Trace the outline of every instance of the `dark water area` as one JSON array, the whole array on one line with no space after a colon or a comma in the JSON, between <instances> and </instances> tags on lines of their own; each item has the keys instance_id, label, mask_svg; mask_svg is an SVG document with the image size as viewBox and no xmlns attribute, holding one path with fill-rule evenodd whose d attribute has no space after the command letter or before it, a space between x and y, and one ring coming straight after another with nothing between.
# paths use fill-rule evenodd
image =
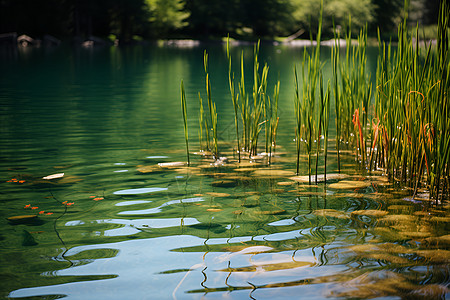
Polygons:
<instances>
[{"instance_id":1,"label":"dark water area","mask_svg":"<svg viewBox=\"0 0 450 300\"><path fill-rule=\"evenodd\" d=\"M411 190L390 184L381 171L370 173L359 165L351 148L343 150L341 173L327 182L310 185L293 178L296 168L293 64L300 66L304 48L261 45L260 60L269 64L269 92L277 79L281 81L277 149L269 167L265 155L238 163L235 152L234 113L228 88L226 49L224 45L207 44L191 48L146 46L77 48L0 48L0 297L8 299L386 299L444 299L448 296L450 245L448 204L436 205L425 198L421 201L410 201ZM198 91L206 99L203 52L207 48L213 96L219 116L219 150L228 160L216 165L211 158L193 154L198 151ZM174 162L186 162L184 133L180 104L180 83L182 79L186 88L192 166ZM251 87L253 46L233 46L232 51L235 73L239 72L239 56L244 52L247 81ZM337 174L336 150L331 136L327 172ZM325 81L331 77L330 48L322 48ZM369 48L367 67L374 81L377 50ZM301 175L307 175L307 157L302 154ZM318 170L324 170L321 157Z\"/></svg>"}]
</instances>

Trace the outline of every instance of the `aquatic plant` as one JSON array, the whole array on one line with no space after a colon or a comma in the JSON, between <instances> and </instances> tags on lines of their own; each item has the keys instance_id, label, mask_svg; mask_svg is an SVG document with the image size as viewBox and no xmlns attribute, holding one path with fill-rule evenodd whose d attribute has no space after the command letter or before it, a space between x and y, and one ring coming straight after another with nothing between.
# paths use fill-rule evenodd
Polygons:
<instances>
[{"instance_id":1,"label":"aquatic plant","mask_svg":"<svg viewBox=\"0 0 450 300\"><path fill-rule=\"evenodd\" d=\"M415 194L420 184L425 182L430 192L430 197L437 200L448 194L449 166L450 122L449 118L450 108L448 104L449 80L450 67L448 53L449 40L448 36L449 6L443 1L439 18L437 45L434 49L431 43L421 48L418 38L414 40L407 32L406 16L398 31L398 44L397 51L393 52L390 44L386 47L385 43L379 42L380 55L378 60L377 77L377 87L375 101L375 118L373 124L374 147L380 149L371 165L383 167L390 178L415 188ZM418 37L418 25L415 32ZM406 1L405 12L407 7Z\"/></svg>"},{"instance_id":2,"label":"aquatic plant","mask_svg":"<svg viewBox=\"0 0 450 300\"><path fill-rule=\"evenodd\" d=\"M267 96L267 91L269 67L266 63L260 72L259 53L260 41L254 46L253 57L253 82L251 94L247 91L245 77L243 52L241 52L240 67L240 77L237 84L238 88L237 93L235 90L234 74L232 71L232 59L229 47L229 40L227 40L227 49L228 69L229 87L235 114L235 125L239 162L241 158L240 151L247 152L250 157L258 153L258 142L263 123L264 124L265 138L265 150L269 157L269 164L272 150L276 144L276 136L278 125L278 103L280 87L280 81L278 80L274 87L273 97ZM242 143L240 142L239 125L239 114L242 125Z\"/></svg>"},{"instance_id":3,"label":"aquatic plant","mask_svg":"<svg viewBox=\"0 0 450 300\"><path fill-rule=\"evenodd\" d=\"M181 82L181 108L183 117L184 131L186 146L186 150L188 165L190 164L189 153L188 133L187 120L187 109L185 93L183 79Z\"/></svg>"}]
</instances>

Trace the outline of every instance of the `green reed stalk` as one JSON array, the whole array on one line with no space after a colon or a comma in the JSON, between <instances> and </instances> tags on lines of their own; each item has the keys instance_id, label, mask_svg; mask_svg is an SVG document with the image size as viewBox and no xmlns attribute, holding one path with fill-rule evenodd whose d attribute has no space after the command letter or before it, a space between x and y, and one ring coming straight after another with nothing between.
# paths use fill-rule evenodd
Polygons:
<instances>
[{"instance_id":1,"label":"green reed stalk","mask_svg":"<svg viewBox=\"0 0 450 300\"><path fill-rule=\"evenodd\" d=\"M240 154L241 150L240 144L238 119L239 103L239 94L236 94L235 91L234 76L234 72L232 72L232 58L230 53L229 44L229 37L228 35L227 42L227 49L228 67L228 71L229 87L233 105L234 110L236 135L237 145L237 151L239 164L241 162L241 158Z\"/></svg>"},{"instance_id":2,"label":"green reed stalk","mask_svg":"<svg viewBox=\"0 0 450 300\"><path fill-rule=\"evenodd\" d=\"M200 149L201 151L206 149L203 144L203 134L204 118L204 112L203 101L202 101L200 93L198 93L199 99L199 117L199 141Z\"/></svg>"},{"instance_id":3,"label":"green reed stalk","mask_svg":"<svg viewBox=\"0 0 450 300\"><path fill-rule=\"evenodd\" d=\"M319 104L319 118L317 126L318 129L316 137L317 144L316 151L316 155L315 176L315 182L317 185L318 171L318 166L320 147L320 142L322 133L323 125L323 121L325 104L325 100L323 86L323 77L321 71L319 77L320 78L319 89L320 93Z\"/></svg>"},{"instance_id":4,"label":"green reed stalk","mask_svg":"<svg viewBox=\"0 0 450 300\"><path fill-rule=\"evenodd\" d=\"M276 143L276 138L279 119L278 116L278 104L280 88L280 82L278 79L277 83L274 88L273 98L268 97L269 107L269 111L270 116L269 118L270 126L269 128L270 132L270 136L269 140L270 144L268 155L269 153L269 164L271 163L271 159L273 151L275 151Z\"/></svg>"},{"instance_id":5,"label":"green reed stalk","mask_svg":"<svg viewBox=\"0 0 450 300\"><path fill-rule=\"evenodd\" d=\"M206 91L208 102L208 106L210 114L210 124L212 132L213 138L214 147L211 152L213 153L213 156L216 160L218 157L218 152L217 129L217 113L215 107L215 103L213 103L211 93L211 84L208 69L208 55L205 49L204 54L204 67L206 79Z\"/></svg>"},{"instance_id":6,"label":"green reed stalk","mask_svg":"<svg viewBox=\"0 0 450 300\"><path fill-rule=\"evenodd\" d=\"M341 122L340 118L341 114L341 107L340 103L342 102L340 95L341 95L340 88L338 81L338 70L340 50L340 45L336 42L340 37L335 35L335 44L332 50L332 55L333 67L332 69L333 73L333 77L335 106L335 110L336 118L335 116L336 136L336 143L337 157L338 171L340 174L340 151L341 129Z\"/></svg>"},{"instance_id":7,"label":"green reed stalk","mask_svg":"<svg viewBox=\"0 0 450 300\"><path fill-rule=\"evenodd\" d=\"M186 146L186 150L188 165L190 165L189 152L188 134L187 119L187 110L185 93L183 79L181 82L181 107L183 118L184 126L184 130Z\"/></svg>"},{"instance_id":8,"label":"green reed stalk","mask_svg":"<svg viewBox=\"0 0 450 300\"><path fill-rule=\"evenodd\" d=\"M329 125L330 109L330 102L331 86L330 81L328 81L326 93L324 103L324 113L323 111L324 116L323 121L324 119L323 129L324 127L324 180L326 184L327 164L328 140Z\"/></svg>"},{"instance_id":9,"label":"green reed stalk","mask_svg":"<svg viewBox=\"0 0 450 300\"><path fill-rule=\"evenodd\" d=\"M300 154L302 137L302 130L301 132L302 124L302 105L301 100L299 94L298 81L297 70L295 64L294 66L295 86L295 90L294 109L296 121L297 127L296 125L295 135L296 145L297 155L296 174L299 175Z\"/></svg>"}]
</instances>

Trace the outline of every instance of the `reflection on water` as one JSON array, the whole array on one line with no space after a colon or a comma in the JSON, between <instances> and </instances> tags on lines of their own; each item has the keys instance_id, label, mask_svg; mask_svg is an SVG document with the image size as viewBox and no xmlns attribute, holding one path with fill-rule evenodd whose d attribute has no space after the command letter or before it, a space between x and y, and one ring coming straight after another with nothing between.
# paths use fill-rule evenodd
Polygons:
<instances>
[{"instance_id":1,"label":"reflection on water","mask_svg":"<svg viewBox=\"0 0 450 300\"><path fill-rule=\"evenodd\" d=\"M75 49L60 49L50 54L38 50L18 54L14 61L2 59L0 89L0 136L1 215L0 252L0 291L4 297L52 299L64 296L69 299L149 299L198 299L219 298L242 299L305 299L364 299L368 298L405 299L439 299L448 296L450 247L448 204L436 205L426 200L408 201L409 191L392 185L380 174L367 174L359 168L351 151L342 154L343 175L336 175L325 184L311 185L301 177L293 177L295 166L291 83L293 63L299 61L303 50L283 47L262 47L261 54L271 65L271 72L278 75L285 86L280 96L279 147L269 167L263 155L250 162L238 163L230 152L234 133L233 113L229 104L225 52L221 46L213 45L210 49L210 69L215 99L223 117L219 120L223 153L229 159L222 165L216 165L207 157L193 155L191 168L177 162L185 161L183 127L179 115L179 81L184 78L189 100L189 122L195 146L198 91L203 91L203 48L184 49L147 47ZM337 158L330 154L328 171L335 172ZM44 180L46 175L63 173L62 177ZM246 54L252 53L251 48L244 48ZM236 47L236 58L242 49Z\"/></svg>"}]
</instances>

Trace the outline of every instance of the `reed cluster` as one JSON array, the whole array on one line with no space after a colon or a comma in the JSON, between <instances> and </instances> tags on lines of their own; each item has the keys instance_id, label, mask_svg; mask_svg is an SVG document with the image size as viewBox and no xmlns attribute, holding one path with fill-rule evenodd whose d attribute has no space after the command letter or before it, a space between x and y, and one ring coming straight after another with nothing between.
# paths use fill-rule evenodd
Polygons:
<instances>
[{"instance_id":1,"label":"reed cluster","mask_svg":"<svg viewBox=\"0 0 450 300\"><path fill-rule=\"evenodd\" d=\"M205 112L203 104L203 100L200 92L198 93L199 101L199 137L200 149L203 151L209 151L213 156L216 160L219 156L218 145L217 129L218 117L215 103L212 99L211 88L211 83L209 74L208 69L208 54L205 49L203 60L205 75L205 79L206 93L209 115ZM203 143L203 136L205 139L205 143Z\"/></svg>"},{"instance_id":2,"label":"reed cluster","mask_svg":"<svg viewBox=\"0 0 450 300\"><path fill-rule=\"evenodd\" d=\"M448 32L450 9L445 0L441 4L436 47L431 43L420 46L417 26L415 37L408 34L405 18L398 30L398 44L396 48L379 40L379 52L376 76L376 88L373 93L372 80L366 69L367 29L361 29L356 45L352 45L350 19L346 42L345 55L341 55L339 35L335 36L335 44L331 52L332 76L325 84L322 72L324 64L320 60L320 50L323 4L322 0L316 46L309 52L305 49L301 66L301 77L298 76L297 66L294 66L295 89L294 104L296 125L295 130L297 175L300 171L301 152L305 151L308 158L308 172L310 184L314 170L317 184L319 165L319 157L323 153L325 180L327 172L327 160L331 101L333 95L334 103L336 132L337 168L340 173L340 150L345 146L355 150L357 161L369 171L383 169L391 180L414 188L414 196L422 184L430 193L430 197L437 200L449 196L450 125L448 96L450 83L449 41ZM269 68L265 63L261 70L259 59L260 42L254 46L253 59L253 79L250 90L246 86L243 51L240 58L240 72L238 77L233 71L229 40L227 44L228 74L229 88L233 107L237 150L239 161L245 156L249 158L258 153L259 134L264 131L264 148L269 158L274 150L279 120L278 115L278 101L280 90L280 80L275 84L272 97L267 93ZM200 104L199 125L200 147L211 151L214 157L218 159L217 122L218 115L211 94L211 84L208 71L208 56L205 50L204 61L208 110L206 114L200 92L199 97ZM182 103L187 152L188 144L184 87L181 83ZM405 0L405 12L409 3Z\"/></svg>"},{"instance_id":3,"label":"reed cluster","mask_svg":"<svg viewBox=\"0 0 450 300\"><path fill-rule=\"evenodd\" d=\"M317 43L311 54L304 50L301 72L302 77L302 88L300 96L297 68L294 65L295 87L294 109L297 124L295 134L296 138L297 160L297 174L299 174L301 143L305 143L305 146L308 157L308 167L309 183L311 183L312 168L313 144L316 144L315 154L316 158L315 163L315 176L317 182L319 155L321 151L321 139L324 138L325 177L326 177L326 160L328 148L328 134L330 111L330 98L331 88L329 80L328 82L326 92L324 92L324 88L322 70L322 65L320 61L320 47L322 23L323 1L321 1L321 5L319 23L317 38Z\"/></svg>"},{"instance_id":4,"label":"reed cluster","mask_svg":"<svg viewBox=\"0 0 450 300\"><path fill-rule=\"evenodd\" d=\"M406 20L399 26L397 51L393 52L391 44L379 43L380 53L377 70L377 86L375 98L375 114L372 122L373 140L370 156L371 160L370 167L382 167L392 179L415 188L414 195L421 183L426 183L431 198L437 199L448 194L449 177L450 111L448 100L450 67L448 50L449 42L447 29L450 15L449 7L446 1L442 1L438 29L437 44L434 49L431 43L422 47L419 43L417 26L415 39L409 36L406 27Z\"/></svg>"},{"instance_id":5,"label":"reed cluster","mask_svg":"<svg viewBox=\"0 0 450 300\"><path fill-rule=\"evenodd\" d=\"M259 55L260 41L254 46L253 61L253 83L251 91L247 90L246 85L244 66L244 56L242 51L240 62L240 78L235 79L235 75L232 66L232 58L230 51L229 38L227 44L228 72L229 86L232 102L234 108L235 118L236 139L239 162L241 159L241 153L247 153L249 158L258 154L258 145L259 135L264 127L265 136L265 151L269 157L269 164L272 152L276 144L276 136L278 125L278 103L280 87L280 81L278 80L274 87L273 97L270 97L267 93L269 67L266 63L260 71ZM241 123L241 128L238 124Z\"/></svg>"}]
</instances>

